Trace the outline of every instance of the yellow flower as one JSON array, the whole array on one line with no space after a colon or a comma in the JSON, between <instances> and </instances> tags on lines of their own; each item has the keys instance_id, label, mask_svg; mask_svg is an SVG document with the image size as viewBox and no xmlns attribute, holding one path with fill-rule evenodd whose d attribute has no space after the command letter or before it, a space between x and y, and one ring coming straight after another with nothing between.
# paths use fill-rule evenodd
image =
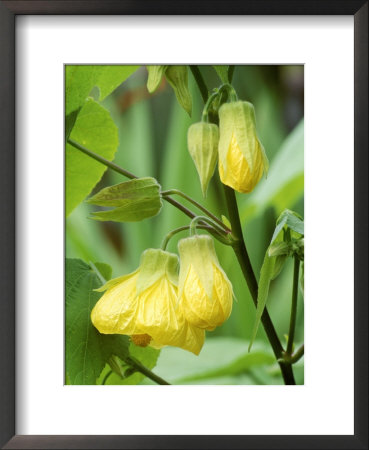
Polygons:
<instances>
[{"instance_id":1,"label":"yellow flower","mask_svg":"<svg viewBox=\"0 0 369 450\"><path fill-rule=\"evenodd\" d=\"M226 184L239 192L246 193L251 192L259 181L265 171L266 174L268 167L268 160L266 156L265 151L257 136L255 116L254 108L252 104L244 101L236 101L238 102L227 103L221 106L219 110L219 118L220 122L219 127L220 132L219 151L219 172L222 183Z\"/></svg>"},{"instance_id":2,"label":"yellow flower","mask_svg":"<svg viewBox=\"0 0 369 450\"><path fill-rule=\"evenodd\" d=\"M220 325L229 317L232 309L232 286L224 271L220 266L215 252L213 240L208 235L197 235L192 237L180 240L178 245L180 256L179 293L179 304L187 321L193 325L200 328L211 330Z\"/></svg>"},{"instance_id":3,"label":"yellow flower","mask_svg":"<svg viewBox=\"0 0 369 450\"><path fill-rule=\"evenodd\" d=\"M166 345L177 346L194 353L199 354L204 342L204 331L189 324L178 307L178 277L177 273L178 257L168 252L157 249L148 249L142 255L139 268L132 273L112 280L105 284L99 291L106 291L94 307L91 313L91 321L101 334L120 334L129 335L136 345L145 346L149 345L155 348L160 348Z\"/></svg>"}]
</instances>

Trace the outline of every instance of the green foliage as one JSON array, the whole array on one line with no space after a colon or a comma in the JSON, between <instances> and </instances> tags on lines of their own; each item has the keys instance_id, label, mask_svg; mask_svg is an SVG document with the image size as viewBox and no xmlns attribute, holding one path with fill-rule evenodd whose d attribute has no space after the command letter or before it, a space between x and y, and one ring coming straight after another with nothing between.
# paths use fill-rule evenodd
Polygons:
<instances>
[{"instance_id":1,"label":"green foliage","mask_svg":"<svg viewBox=\"0 0 369 450\"><path fill-rule=\"evenodd\" d=\"M92 66L88 65L67 65L65 69L65 94L66 102L65 113L67 117L72 112L81 108L94 86L98 86L100 90L100 102L108 95L132 74L139 66L124 66L118 65L112 66L96 65Z\"/></svg>"},{"instance_id":2,"label":"green foliage","mask_svg":"<svg viewBox=\"0 0 369 450\"><path fill-rule=\"evenodd\" d=\"M140 221L149 217L155 216L160 210L162 206L160 192L160 186L154 178L148 177L132 180L104 188L88 200L89 203L101 206L114 206L118 208L108 211L92 212L92 219L103 221L106 220L120 222L133 222Z\"/></svg>"},{"instance_id":3,"label":"green foliage","mask_svg":"<svg viewBox=\"0 0 369 450\"><path fill-rule=\"evenodd\" d=\"M129 354L140 361L143 365L149 369L154 368L157 362L161 350L154 349L150 347L146 347L144 348L137 346L131 342L129 346ZM123 369L123 373L126 373L124 378L113 372L107 379L105 383L107 385L136 385L142 382L146 377L141 373L129 370L127 365L122 361L121 362ZM106 366L100 376L98 380L97 384L101 384L102 381L106 375L110 370L110 366Z\"/></svg>"},{"instance_id":4,"label":"green foliage","mask_svg":"<svg viewBox=\"0 0 369 450\"><path fill-rule=\"evenodd\" d=\"M92 99L88 99L82 108L78 116L70 136L70 138L108 160L112 160L116 151L118 144L118 134L117 129L108 111ZM79 151L69 144L66 144L66 215L68 216L71 212L91 191L106 170L105 166Z\"/></svg>"},{"instance_id":5,"label":"green foliage","mask_svg":"<svg viewBox=\"0 0 369 450\"><path fill-rule=\"evenodd\" d=\"M255 351L251 354L247 353L247 342L241 339L225 337L220 337L216 338L208 338L199 356L194 355L181 349L169 347L162 349L155 371L158 375L170 382L176 384L189 384L201 382L205 384L223 384L224 378L231 377L236 378L242 376L251 375L253 369L260 367L269 367L275 362L275 358L267 346L258 345Z\"/></svg>"},{"instance_id":6,"label":"green foliage","mask_svg":"<svg viewBox=\"0 0 369 450\"><path fill-rule=\"evenodd\" d=\"M300 216L295 211L285 210L279 217L276 223L276 227L272 237L271 242L265 254L264 261L260 273L260 278L258 288L257 308L255 321L249 347L250 350L257 333L260 324L261 318L265 308L269 292L270 282L278 276L282 269L287 257L296 252L300 253L300 248L295 243L291 242L291 232L294 232L300 239L304 233L304 223ZM282 230L286 230L288 234L286 232L282 238L281 234ZM280 240L286 238L285 242ZM274 242L278 239L278 243Z\"/></svg>"},{"instance_id":7,"label":"green foliage","mask_svg":"<svg viewBox=\"0 0 369 450\"><path fill-rule=\"evenodd\" d=\"M228 72L229 66L225 65L215 65L213 66L218 75L220 79L223 83L228 83L229 81Z\"/></svg>"}]
</instances>

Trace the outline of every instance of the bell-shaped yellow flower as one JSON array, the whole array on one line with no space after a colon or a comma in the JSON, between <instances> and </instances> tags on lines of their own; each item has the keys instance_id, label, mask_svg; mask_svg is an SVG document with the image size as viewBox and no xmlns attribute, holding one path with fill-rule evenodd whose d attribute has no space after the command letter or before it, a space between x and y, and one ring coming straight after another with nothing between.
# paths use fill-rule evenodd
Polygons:
<instances>
[{"instance_id":1,"label":"bell-shaped yellow flower","mask_svg":"<svg viewBox=\"0 0 369 450\"><path fill-rule=\"evenodd\" d=\"M105 284L99 291L106 291L91 311L91 321L101 334L120 334L129 335L136 345L145 346L149 345L158 348L168 345L180 347L198 355L204 343L204 331L189 324L178 307L178 277L177 273L178 263L177 255L158 249L148 249L142 255L139 268L131 274L116 278Z\"/></svg>"},{"instance_id":2,"label":"bell-shaped yellow flower","mask_svg":"<svg viewBox=\"0 0 369 450\"><path fill-rule=\"evenodd\" d=\"M268 160L266 156L265 151L257 136L255 114L253 105L250 102L238 101L229 103L223 104L219 110L219 129L220 133L219 148L219 172L222 183L227 185L239 192L246 193L251 192L259 181L265 171L266 174L268 167Z\"/></svg>"},{"instance_id":3,"label":"bell-shaped yellow flower","mask_svg":"<svg viewBox=\"0 0 369 450\"><path fill-rule=\"evenodd\" d=\"M208 235L195 235L195 236L180 240L178 244L180 256L179 293L179 305L185 317L190 324L203 329L212 330L223 323L230 315L232 308L233 293L231 283L223 270L220 266L215 250L213 241Z\"/></svg>"}]
</instances>

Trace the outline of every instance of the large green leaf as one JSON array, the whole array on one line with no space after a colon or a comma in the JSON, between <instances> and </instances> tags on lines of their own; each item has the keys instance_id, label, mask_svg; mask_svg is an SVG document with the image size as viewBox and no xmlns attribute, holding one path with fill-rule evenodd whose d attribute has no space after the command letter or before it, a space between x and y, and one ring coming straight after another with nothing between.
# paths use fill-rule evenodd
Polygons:
<instances>
[{"instance_id":1,"label":"large green leaf","mask_svg":"<svg viewBox=\"0 0 369 450\"><path fill-rule=\"evenodd\" d=\"M252 193L246 197L246 201L241 208L241 218L243 222L252 216L257 215L263 212L265 208L271 205L275 207L277 214L280 214L284 209L292 207L297 200L303 195L304 185L304 121L302 120L289 135L284 142L270 166L267 179L261 181Z\"/></svg>"},{"instance_id":2,"label":"large green leaf","mask_svg":"<svg viewBox=\"0 0 369 450\"><path fill-rule=\"evenodd\" d=\"M65 268L66 288L66 313L65 332L66 338L65 342L66 350L66 373L70 384L84 385L89 384L95 384L108 358L113 354L122 357L128 354L128 337L119 335L103 335L99 333L90 320L91 311L102 294L93 290L101 286L101 282L92 267L78 259L67 259Z\"/></svg>"},{"instance_id":3,"label":"large green leaf","mask_svg":"<svg viewBox=\"0 0 369 450\"><path fill-rule=\"evenodd\" d=\"M65 113L67 116L72 112L79 109L84 103L94 86L98 86L100 91L100 102L132 74L139 66L108 65L67 65L65 69L65 86L66 102Z\"/></svg>"},{"instance_id":4,"label":"large green leaf","mask_svg":"<svg viewBox=\"0 0 369 450\"><path fill-rule=\"evenodd\" d=\"M71 139L86 147L90 150L109 160L112 160L116 151L118 144L118 136L117 129L107 110L93 100L89 99L82 108L78 116L73 129L70 135ZM71 145L67 143L66 150L66 216L88 195L106 170L106 166L98 162L75 148Z\"/></svg>"}]
</instances>

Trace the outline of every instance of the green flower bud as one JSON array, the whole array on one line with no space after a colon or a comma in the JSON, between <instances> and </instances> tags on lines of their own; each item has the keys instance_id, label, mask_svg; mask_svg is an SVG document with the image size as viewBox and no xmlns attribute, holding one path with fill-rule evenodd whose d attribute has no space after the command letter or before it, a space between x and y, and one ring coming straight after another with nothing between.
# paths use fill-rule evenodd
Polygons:
<instances>
[{"instance_id":1,"label":"green flower bud","mask_svg":"<svg viewBox=\"0 0 369 450\"><path fill-rule=\"evenodd\" d=\"M147 88L150 93L153 93L159 86L161 82L163 76L168 66L162 65L150 65L145 67L147 67L148 74L147 87Z\"/></svg>"},{"instance_id":2,"label":"green flower bud","mask_svg":"<svg viewBox=\"0 0 369 450\"><path fill-rule=\"evenodd\" d=\"M192 111L192 98L190 92L188 88L188 71L187 66L179 66L173 65L168 67L165 73L166 78L172 87L179 103L190 116Z\"/></svg>"},{"instance_id":3,"label":"green flower bud","mask_svg":"<svg viewBox=\"0 0 369 450\"><path fill-rule=\"evenodd\" d=\"M204 122L199 122L190 126L187 136L188 150L195 164L200 180L203 196L206 197L206 193L210 180L213 176L217 160L218 152L219 134L219 130L217 125Z\"/></svg>"}]
</instances>

